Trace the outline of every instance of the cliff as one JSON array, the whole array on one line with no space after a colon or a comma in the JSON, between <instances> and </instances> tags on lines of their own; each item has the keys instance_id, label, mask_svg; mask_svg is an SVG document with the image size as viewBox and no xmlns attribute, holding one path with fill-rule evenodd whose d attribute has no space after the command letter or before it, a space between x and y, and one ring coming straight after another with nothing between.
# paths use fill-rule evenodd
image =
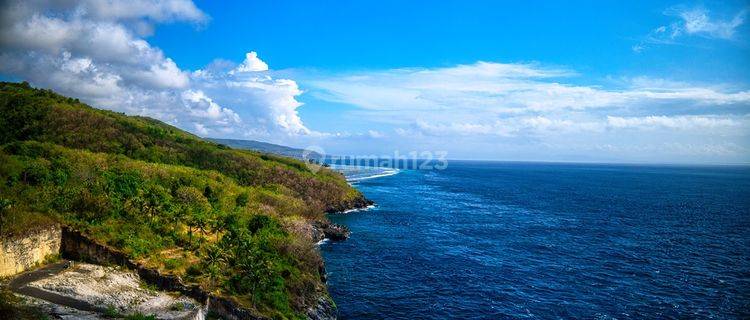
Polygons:
<instances>
[{"instance_id":1,"label":"cliff","mask_svg":"<svg viewBox=\"0 0 750 320\"><path fill-rule=\"evenodd\" d=\"M57 224L45 227L29 229L24 234L10 234L0 235L0 277L8 277L32 268L40 264L44 263L47 258L55 256L59 254L61 241L61 229Z\"/></svg>"},{"instance_id":2,"label":"cliff","mask_svg":"<svg viewBox=\"0 0 750 320\"><path fill-rule=\"evenodd\" d=\"M231 299L237 305L260 317L277 318L315 317L334 312L325 285L321 258L312 238L290 225L327 226L326 212L367 205L368 201L347 183L342 175L327 169L311 170L302 161L244 150L237 150L207 141L156 120L96 109L50 91L31 88L26 84L1 82L0 87L0 183L0 231L23 228L12 221L23 221L33 212L75 228L92 240L118 251L128 260L164 275L179 277L184 284Z\"/></svg>"}]
</instances>

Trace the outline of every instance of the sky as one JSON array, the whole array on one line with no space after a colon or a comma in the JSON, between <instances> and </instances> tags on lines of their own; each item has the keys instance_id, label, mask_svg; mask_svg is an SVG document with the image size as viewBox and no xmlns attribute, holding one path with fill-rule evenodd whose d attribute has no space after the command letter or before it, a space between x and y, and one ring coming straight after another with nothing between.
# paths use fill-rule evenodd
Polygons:
<instances>
[{"instance_id":1,"label":"sky","mask_svg":"<svg viewBox=\"0 0 750 320\"><path fill-rule=\"evenodd\" d=\"M0 79L21 81L76 97L96 107L156 118L203 137L253 139L344 155L377 156L446 154L451 159L534 161L683 163L750 163L750 27L747 22L750 5L747 1L688 2L670 1L242 1L137 0L131 1L84 0L32 1L0 0Z\"/></svg>"}]
</instances>

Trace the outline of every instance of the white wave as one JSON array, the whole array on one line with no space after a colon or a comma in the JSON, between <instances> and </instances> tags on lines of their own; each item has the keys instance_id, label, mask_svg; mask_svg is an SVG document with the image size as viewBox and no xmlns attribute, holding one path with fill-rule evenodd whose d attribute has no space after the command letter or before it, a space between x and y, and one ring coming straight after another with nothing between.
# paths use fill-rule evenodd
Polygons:
<instances>
[{"instance_id":1,"label":"white wave","mask_svg":"<svg viewBox=\"0 0 750 320\"><path fill-rule=\"evenodd\" d=\"M325 238L317 242L316 243L315 245L319 246L329 242L329 239L327 238Z\"/></svg>"},{"instance_id":2,"label":"white wave","mask_svg":"<svg viewBox=\"0 0 750 320\"><path fill-rule=\"evenodd\" d=\"M375 205L369 205L363 208L357 208L345 210L342 212L341 213L345 214L347 213L363 211L367 211L371 209L375 208Z\"/></svg>"},{"instance_id":3,"label":"white wave","mask_svg":"<svg viewBox=\"0 0 750 320\"><path fill-rule=\"evenodd\" d=\"M394 175L399 173L398 169L391 168L377 167L361 166L339 165L332 165L331 168L342 173L346 178L347 181L351 183L369 179L384 177Z\"/></svg>"},{"instance_id":4,"label":"white wave","mask_svg":"<svg viewBox=\"0 0 750 320\"><path fill-rule=\"evenodd\" d=\"M371 176L359 177L347 178L347 181L353 182L370 179L377 178L394 175L399 173L399 171L397 170L393 170L391 171L384 171L383 173L370 175Z\"/></svg>"}]
</instances>

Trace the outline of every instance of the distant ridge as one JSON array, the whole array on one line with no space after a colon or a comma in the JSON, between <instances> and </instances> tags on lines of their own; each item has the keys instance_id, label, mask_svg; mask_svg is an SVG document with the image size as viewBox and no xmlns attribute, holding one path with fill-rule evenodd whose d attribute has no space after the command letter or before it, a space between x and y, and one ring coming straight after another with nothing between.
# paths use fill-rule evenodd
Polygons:
<instances>
[{"instance_id":1,"label":"distant ridge","mask_svg":"<svg viewBox=\"0 0 750 320\"><path fill-rule=\"evenodd\" d=\"M222 139L208 138L208 140L234 148L239 149L243 149L279 155L299 159L320 159L324 156L319 153L312 151L307 151L303 149L294 148L270 143L252 140L226 139Z\"/></svg>"}]
</instances>

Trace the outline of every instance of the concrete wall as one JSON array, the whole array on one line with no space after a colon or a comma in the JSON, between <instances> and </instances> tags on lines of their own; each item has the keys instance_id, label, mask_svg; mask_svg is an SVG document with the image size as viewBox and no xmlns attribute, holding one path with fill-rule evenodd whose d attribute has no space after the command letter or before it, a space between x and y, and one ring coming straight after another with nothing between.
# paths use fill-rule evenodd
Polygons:
<instances>
[{"instance_id":1,"label":"concrete wall","mask_svg":"<svg viewBox=\"0 0 750 320\"><path fill-rule=\"evenodd\" d=\"M61 239L62 235L60 226L51 226L49 227L31 230L25 234L6 237L0 237L0 277L4 277L11 276L29 269L42 262L50 255L57 255L60 251Z\"/></svg>"}]
</instances>

